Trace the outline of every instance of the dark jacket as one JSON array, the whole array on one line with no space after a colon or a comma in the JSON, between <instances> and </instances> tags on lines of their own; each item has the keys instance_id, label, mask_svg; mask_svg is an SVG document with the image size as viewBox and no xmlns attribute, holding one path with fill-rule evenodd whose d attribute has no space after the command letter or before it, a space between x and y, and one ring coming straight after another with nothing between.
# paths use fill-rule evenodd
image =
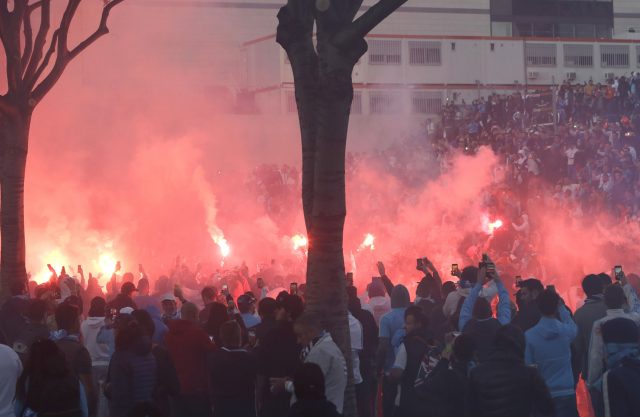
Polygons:
<instances>
[{"instance_id":1,"label":"dark jacket","mask_svg":"<svg viewBox=\"0 0 640 417\"><path fill-rule=\"evenodd\" d=\"M584 380L587 380L588 374L588 354L593 326L596 321L605 317L607 308L604 302L603 296L600 295L592 298L588 298L583 306L576 310L574 316L574 320L578 328L578 333L573 343L573 347L574 357L572 358L577 366L576 373L581 373Z\"/></svg>"},{"instance_id":2,"label":"dark jacket","mask_svg":"<svg viewBox=\"0 0 640 417\"><path fill-rule=\"evenodd\" d=\"M544 415L550 414L553 409L552 399L544 381L535 368L525 366L523 357L524 347L520 353L503 348L492 351L486 362L479 365L470 372L469 393L467 407L467 416L472 417L529 417L534 409Z\"/></svg>"},{"instance_id":3,"label":"dark jacket","mask_svg":"<svg viewBox=\"0 0 640 417\"><path fill-rule=\"evenodd\" d=\"M492 317L484 320L471 319L467 323L462 331L462 333L469 336L474 341L478 362L482 363L487 360L491 350L492 350L493 340L497 331L501 326L500 322L495 318Z\"/></svg>"},{"instance_id":4,"label":"dark jacket","mask_svg":"<svg viewBox=\"0 0 640 417\"><path fill-rule=\"evenodd\" d=\"M360 368L361 375L365 381L374 378L375 366L375 356L378 345L378 327L372 313L366 310L362 309L359 298L354 300L349 300L349 310L354 317L361 323L363 330L363 349L359 352Z\"/></svg>"},{"instance_id":5,"label":"dark jacket","mask_svg":"<svg viewBox=\"0 0 640 417\"><path fill-rule=\"evenodd\" d=\"M522 332L525 332L536 325L540 319L541 315L537 305L537 302L533 301L522 305L522 307L517 313L513 319L511 323L522 330Z\"/></svg>"},{"instance_id":6,"label":"dark jacket","mask_svg":"<svg viewBox=\"0 0 640 417\"><path fill-rule=\"evenodd\" d=\"M107 303L107 310L115 309L119 312L122 308L129 307L134 309L134 310L138 309L137 306L130 296L122 294L118 294L114 299Z\"/></svg>"},{"instance_id":7,"label":"dark jacket","mask_svg":"<svg viewBox=\"0 0 640 417\"><path fill-rule=\"evenodd\" d=\"M45 324L39 323L27 322L27 323L16 339L13 345L13 349L17 352L24 365L28 357L28 354L32 344L36 341L42 339L47 339L49 336L49 329Z\"/></svg>"},{"instance_id":8,"label":"dark jacket","mask_svg":"<svg viewBox=\"0 0 640 417\"><path fill-rule=\"evenodd\" d=\"M640 417L640 397L638 394L638 387L640 387L640 359L636 358L626 358L622 360L621 366L617 367L610 371L605 375L607 388L604 394L608 399L604 402L609 404L610 417Z\"/></svg>"},{"instance_id":9,"label":"dark jacket","mask_svg":"<svg viewBox=\"0 0 640 417\"><path fill-rule=\"evenodd\" d=\"M179 319L168 322L169 331L165 337L165 344L177 371L180 383L181 391L181 395L208 395L207 370L206 366L208 353L215 349L215 345L212 343L207 334L197 323Z\"/></svg>"},{"instance_id":10,"label":"dark jacket","mask_svg":"<svg viewBox=\"0 0 640 417\"><path fill-rule=\"evenodd\" d=\"M431 372L425 382L418 390L419 397L425 402L426 408L425 416L434 417L459 417L464 416L464 407L468 389L468 370L469 364L465 362L451 362L446 359L441 359L436 366Z\"/></svg>"},{"instance_id":11,"label":"dark jacket","mask_svg":"<svg viewBox=\"0 0 640 417\"><path fill-rule=\"evenodd\" d=\"M215 417L255 417L255 381L257 373L257 363L254 356L245 350L221 348L210 355L208 364Z\"/></svg>"},{"instance_id":12,"label":"dark jacket","mask_svg":"<svg viewBox=\"0 0 640 417\"><path fill-rule=\"evenodd\" d=\"M405 417L416 416L416 417L425 415L427 403L419 398L416 390L414 387L415 382L422 359L427 351L430 347L429 338L425 331L418 331L410 334L405 337L404 344L407 355L407 360L400 384L401 389L399 409L397 411L397 416Z\"/></svg>"},{"instance_id":13,"label":"dark jacket","mask_svg":"<svg viewBox=\"0 0 640 417\"><path fill-rule=\"evenodd\" d=\"M3 335L5 344L11 347L23 329L26 323L25 316L29 301L26 297L20 296L13 296L4 303L0 309L0 331Z\"/></svg>"},{"instance_id":14,"label":"dark jacket","mask_svg":"<svg viewBox=\"0 0 640 417\"><path fill-rule=\"evenodd\" d=\"M171 416L170 409L170 397L180 394L180 385L176 369L167 350L163 347L155 344L152 349L152 353L156 361L157 371L157 381L153 396L155 402L161 412L162 416L167 417Z\"/></svg>"},{"instance_id":15,"label":"dark jacket","mask_svg":"<svg viewBox=\"0 0 640 417\"><path fill-rule=\"evenodd\" d=\"M110 417L126 417L129 412L136 404L153 400L153 395L157 380L157 366L155 357L152 353L151 341L145 337L140 337L130 349L124 350L118 350L113 354L109 367L105 393L109 401L109 407Z\"/></svg>"},{"instance_id":16,"label":"dark jacket","mask_svg":"<svg viewBox=\"0 0 640 417\"><path fill-rule=\"evenodd\" d=\"M287 417L343 417L337 410L334 404L326 400L299 400L293 404Z\"/></svg>"}]
</instances>

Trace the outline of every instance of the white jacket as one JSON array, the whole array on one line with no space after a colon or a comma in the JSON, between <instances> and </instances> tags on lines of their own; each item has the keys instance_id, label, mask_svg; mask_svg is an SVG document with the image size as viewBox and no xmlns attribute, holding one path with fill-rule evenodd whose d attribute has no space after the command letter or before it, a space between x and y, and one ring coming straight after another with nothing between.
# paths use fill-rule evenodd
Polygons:
<instances>
[{"instance_id":1,"label":"white jacket","mask_svg":"<svg viewBox=\"0 0 640 417\"><path fill-rule=\"evenodd\" d=\"M101 344L97 342L97 337L100 330L105 324L104 317L88 317L81 325L81 332L84 344L90 355L93 366L108 366L109 364L112 353L109 346L105 344Z\"/></svg>"},{"instance_id":2,"label":"white jacket","mask_svg":"<svg viewBox=\"0 0 640 417\"><path fill-rule=\"evenodd\" d=\"M12 349L7 346L0 344L0 375L2 375L2 382L0 385L0 417L15 417L14 404L15 391L17 381L22 372L22 364L17 354Z\"/></svg>"},{"instance_id":3,"label":"white jacket","mask_svg":"<svg viewBox=\"0 0 640 417\"><path fill-rule=\"evenodd\" d=\"M331 335L327 331L311 349L305 359L305 362L317 364L322 370L325 380L325 393L327 400L333 403L336 407L338 412L341 413L343 409L344 395L347 384L347 371L345 357L332 339Z\"/></svg>"}]
</instances>

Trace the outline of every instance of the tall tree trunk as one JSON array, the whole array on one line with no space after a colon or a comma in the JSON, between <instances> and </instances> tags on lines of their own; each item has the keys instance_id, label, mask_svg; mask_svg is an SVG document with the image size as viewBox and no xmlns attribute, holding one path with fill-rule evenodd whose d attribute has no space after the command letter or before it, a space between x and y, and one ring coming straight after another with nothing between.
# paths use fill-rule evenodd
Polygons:
<instances>
[{"instance_id":1,"label":"tall tree trunk","mask_svg":"<svg viewBox=\"0 0 640 417\"><path fill-rule=\"evenodd\" d=\"M0 216L1 238L0 261L0 274L3 296L7 297L9 285L16 281L26 283L27 278L25 263L26 254L25 245L24 212L24 185L31 114L23 112L10 116L7 120L2 133L3 138L1 184L0 196L2 204Z\"/></svg>"}]
</instances>

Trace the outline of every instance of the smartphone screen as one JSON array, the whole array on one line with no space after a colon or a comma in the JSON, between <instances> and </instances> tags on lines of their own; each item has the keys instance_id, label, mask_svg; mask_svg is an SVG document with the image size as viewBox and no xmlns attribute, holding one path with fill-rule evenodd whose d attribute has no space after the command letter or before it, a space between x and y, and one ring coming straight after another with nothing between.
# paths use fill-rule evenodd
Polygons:
<instances>
[{"instance_id":1,"label":"smartphone screen","mask_svg":"<svg viewBox=\"0 0 640 417\"><path fill-rule=\"evenodd\" d=\"M297 284L296 282L292 282L290 285L290 294L293 295L297 295Z\"/></svg>"}]
</instances>

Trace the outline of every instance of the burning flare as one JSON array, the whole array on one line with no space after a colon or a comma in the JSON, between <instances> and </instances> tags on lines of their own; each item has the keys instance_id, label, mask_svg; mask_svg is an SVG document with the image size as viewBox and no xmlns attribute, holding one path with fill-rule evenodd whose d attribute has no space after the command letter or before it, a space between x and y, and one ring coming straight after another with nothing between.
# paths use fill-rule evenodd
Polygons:
<instances>
[{"instance_id":1,"label":"burning flare","mask_svg":"<svg viewBox=\"0 0 640 417\"><path fill-rule=\"evenodd\" d=\"M492 222L490 221L488 216L483 216L482 221L482 230L486 233L490 235L493 235L495 231L503 226L503 221L499 219L496 220Z\"/></svg>"},{"instance_id":2,"label":"burning flare","mask_svg":"<svg viewBox=\"0 0 640 417\"><path fill-rule=\"evenodd\" d=\"M294 251L298 251L300 249L306 249L308 245L308 241L307 237L301 234L297 234L293 236L292 235L291 240Z\"/></svg>"},{"instance_id":3,"label":"burning flare","mask_svg":"<svg viewBox=\"0 0 640 417\"><path fill-rule=\"evenodd\" d=\"M373 250L375 249L375 236L370 233L367 233L364 238L363 242L361 244L358 249L358 251L361 251L368 248L368 249Z\"/></svg>"},{"instance_id":4,"label":"burning flare","mask_svg":"<svg viewBox=\"0 0 640 417\"><path fill-rule=\"evenodd\" d=\"M215 244L219 247L222 258L225 258L229 256L231 251L231 248L224 236L220 235L213 235L212 238Z\"/></svg>"}]
</instances>

